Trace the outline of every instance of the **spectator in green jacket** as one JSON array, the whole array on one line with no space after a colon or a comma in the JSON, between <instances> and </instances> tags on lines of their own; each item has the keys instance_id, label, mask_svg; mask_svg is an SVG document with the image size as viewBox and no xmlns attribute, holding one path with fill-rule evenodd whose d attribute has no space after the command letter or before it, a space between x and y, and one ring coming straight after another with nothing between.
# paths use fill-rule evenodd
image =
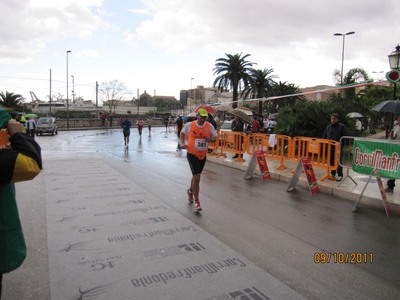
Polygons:
<instances>
[{"instance_id":1,"label":"spectator in green jacket","mask_svg":"<svg viewBox=\"0 0 400 300\"><path fill-rule=\"evenodd\" d=\"M8 113L0 106L0 129L7 129L9 137L9 143L0 149L0 297L1 299L2 280L3 274L10 272L18 268L24 261L26 254L26 248L15 196L15 192L14 183L27 180L31 180L39 174L42 167L41 152L40 146L29 136L23 133L23 125L15 120L10 120Z\"/></svg>"}]
</instances>

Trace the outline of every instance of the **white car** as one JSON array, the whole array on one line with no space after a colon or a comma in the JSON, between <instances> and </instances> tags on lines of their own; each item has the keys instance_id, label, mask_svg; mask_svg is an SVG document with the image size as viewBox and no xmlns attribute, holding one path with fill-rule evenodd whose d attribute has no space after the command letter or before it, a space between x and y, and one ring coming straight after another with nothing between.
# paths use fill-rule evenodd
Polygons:
<instances>
[{"instance_id":1,"label":"white car","mask_svg":"<svg viewBox=\"0 0 400 300\"><path fill-rule=\"evenodd\" d=\"M221 125L220 130L223 131L231 131L231 129L232 121L223 121L225 122Z\"/></svg>"},{"instance_id":2,"label":"white car","mask_svg":"<svg viewBox=\"0 0 400 300\"><path fill-rule=\"evenodd\" d=\"M44 133L50 133L51 135L58 134L58 125L57 127L56 120L52 117L40 117L37 123L36 131L36 135L41 135Z\"/></svg>"}]
</instances>

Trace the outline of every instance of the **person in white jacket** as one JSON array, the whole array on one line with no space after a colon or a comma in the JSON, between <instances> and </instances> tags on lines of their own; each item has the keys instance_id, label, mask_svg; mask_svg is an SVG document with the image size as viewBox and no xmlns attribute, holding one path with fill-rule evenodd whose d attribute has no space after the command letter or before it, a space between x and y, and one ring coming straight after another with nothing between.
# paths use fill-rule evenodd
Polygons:
<instances>
[{"instance_id":1,"label":"person in white jacket","mask_svg":"<svg viewBox=\"0 0 400 300\"><path fill-rule=\"evenodd\" d=\"M36 126L37 126L35 119L32 116L31 118L27 118L29 119L25 122L26 133L34 139L35 137Z\"/></svg>"}]
</instances>

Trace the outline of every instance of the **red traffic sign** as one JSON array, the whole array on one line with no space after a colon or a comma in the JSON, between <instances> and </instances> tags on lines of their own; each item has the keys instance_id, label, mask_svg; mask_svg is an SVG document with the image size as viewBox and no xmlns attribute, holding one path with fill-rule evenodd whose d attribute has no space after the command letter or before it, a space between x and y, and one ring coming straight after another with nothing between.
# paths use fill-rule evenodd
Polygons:
<instances>
[{"instance_id":1,"label":"red traffic sign","mask_svg":"<svg viewBox=\"0 0 400 300\"><path fill-rule=\"evenodd\" d=\"M400 71L395 69L392 70L386 73L386 78L389 82L393 83L397 83L399 81L400 77Z\"/></svg>"}]
</instances>

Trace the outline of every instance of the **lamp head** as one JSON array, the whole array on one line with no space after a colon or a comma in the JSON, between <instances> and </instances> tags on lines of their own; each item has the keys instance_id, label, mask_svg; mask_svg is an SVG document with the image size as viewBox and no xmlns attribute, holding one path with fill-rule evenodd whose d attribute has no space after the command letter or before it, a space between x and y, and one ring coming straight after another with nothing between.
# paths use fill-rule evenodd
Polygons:
<instances>
[{"instance_id":1,"label":"lamp head","mask_svg":"<svg viewBox=\"0 0 400 300\"><path fill-rule=\"evenodd\" d=\"M389 62L391 70L392 69L399 69L400 67L399 60L400 62L400 47L398 44L395 48L395 51L392 51L390 55L388 55Z\"/></svg>"},{"instance_id":2,"label":"lamp head","mask_svg":"<svg viewBox=\"0 0 400 300\"><path fill-rule=\"evenodd\" d=\"M340 33L334 33L334 36L340 36L351 35L355 33L354 31L350 31L352 32L348 32L344 34Z\"/></svg>"}]
</instances>

